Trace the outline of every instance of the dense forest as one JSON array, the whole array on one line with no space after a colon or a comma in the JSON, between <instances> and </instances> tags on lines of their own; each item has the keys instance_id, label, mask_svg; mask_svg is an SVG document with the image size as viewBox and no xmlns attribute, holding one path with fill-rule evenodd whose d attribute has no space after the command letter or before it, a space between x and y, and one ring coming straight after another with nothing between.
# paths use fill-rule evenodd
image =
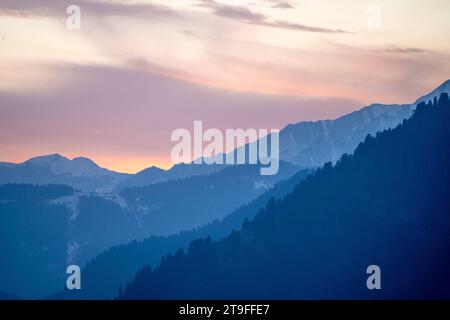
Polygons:
<instances>
[{"instance_id":1,"label":"dense forest","mask_svg":"<svg viewBox=\"0 0 450 320\"><path fill-rule=\"evenodd\" d=\"M82 271L83 277L83 290L76 290L72 291L66 290L53 294L47 297L53 299L102 299L115 297L120 287L127 283L141 267L147 264L158 265L164 255L175 252L180 248L186 249L191 241L196 239L210 237L215 241L228 235L234 230L238 230L246 219L251 221L254 217L265 205L271 198L281 199L293 190L295 186L314 171L305 169L300 171L288 180L279 182L271 189L249 203L240 207L224 218L194 229L169 236L151 236L140 241L136 240L128 243L115 246L100 254L86 264Z\"/></svg>"},{"instance_id":2,"label":"dense forest","mask_svg":"<svg viewBox=\"0 0 450 320\"><path fill-rule=\"evenodd\" d=\"M50 201L63 197L72 195L74 191L71 187L55 185L42 186L18 184L0 185L0 281L3 291L15 293L20 285L22 296L43 294L47 288L54 288L64 279L65 275L68 234L68 222L72 213L65 205L50 205ZM18 278L14 275L20 275L20 281L18 286Z\"/></svg>"},{"instance_id":3,"label":"dense forest","mask_svg":"<svg viewBox=\"0 0 450 320\"><path fill-rule=\"evenodd\" d=\"M376 137L368 136L352 155L344 155L334 167L330 162L301 183L283 200L271 200L252 222L246 221L240 230L217 242L209 238L193 241L187 251L179 250L173 255L166 255L160 265L154 269L150 266L141 269L119 295L119 299L182 299L186 298L211 299L244 299L385 298L450 298L448 266L450 262L450 201L447 194L450 180L450 125L450 102L447 94L443 94L438 101L419 104L413 116L394 129L378 133ZM382 289L370 291L366 286L366 267L374 264L381 267Z\"/></svg>"},{"instance_id":4,"label":"dense forest","mask_svg":"<svg viewBox=\"0 0 450 320\"><path fill-rule=\"evenodd\" d=\"M185 179L179 179L148 185L144 187L129 188L119 192L127 203L129 210L140 213L138 217L144 234L149 235L168 235L175 234L182 230L188 230L208 223L216 219L221 219L237 208L251 201L269 189L279 181L289 179L302 168L286 162L281 162L278 174L271 176L261 176L259 165L247 165L230 166L216 173L192 177Z\"/></svg>"},{"instance_id":5,"label":"dense forest","mask_svg":"<svg viewBox=\"0 0 450 320\"><path fill-rule=\"evenodd\" d=\"M123 195L86 193L68 186L12 184L0 185L0 236L1 244L0 259L4 262L0 267L0 290L26 298L40 298L61 291L65 284L67 265L75 264L83 268L88 261L93 260L83 271L85 289L80 293L69 296L99 298L114 297L120 285L128 281L139 268L148 263L155 265L166 254L187 246L191 240L215 233L225 236L231 231L230 224L237 229L246 215L255 214L257 210L240 210L241 215L235 214L222 222L213 224L209 227L178 234L182 230L191 230L211 222L215 217L219 220L263 194L281 179L288 179L299 170L297 166L281 163L280 174L273 177L261 178L258 166L233 166L214 174L170 181L145 187L124 190ZM171 236L154 236L171 231ZM114 247L104 255L99 254ZM198 208L199 201L205 204ZM92 259L98 255L100 259ZM294 187L294 181L289 186Z\"/></svg>"}]
</instances>

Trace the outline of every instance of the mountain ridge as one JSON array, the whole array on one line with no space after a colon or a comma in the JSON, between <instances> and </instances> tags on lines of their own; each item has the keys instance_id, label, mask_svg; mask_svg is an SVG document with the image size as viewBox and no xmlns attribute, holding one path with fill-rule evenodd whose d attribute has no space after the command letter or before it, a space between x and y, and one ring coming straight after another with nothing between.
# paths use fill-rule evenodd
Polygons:
<instances>
[{"instance_id":1,"label":"mountain ridge","mask_svg":"<svg viewBox=\"0 0 450 320\"><path fill-rule=\"evenodd\" d=\"M419 103L413 116L395 128L378 133L375 137L368 135L352 155L345 155L334 165L329 162L295 187L293 192L280 201L270 201L254 220L243 225L241 229L218 241L207 238L191 242L187 251L181 250L174 255L167 255L158 267L144 266L119 295L119 299L376 299L448 299L450 294L448 269L450 244L450 202L448 195L450 152L447 147L450 142L450 100L446 93L433 103ZM382 290L367 290L367 267L375 264L381 268Z\"/></svg>"},{"instance_id":2,"label":"mountain ridge","mask_svg":"<svg viewBox=\"0 0 450 320\"><path fill-rule=\"evenodd\" d=\"M385 104L375 103L336 118L316 121L304 121L287 124L280 132L280 150L281 160L306 168L318 167L329 161L335 163L344 153L352 153L357 146L369 134L373 135L383 130L393 128L411 116L417 103L435 98L442 93L450 93L450 79L445 81L429 93L417 99L415 103L409 104ZM132 187L140 187L166 181L219 172L228 165L210 165L176 164L167 170L152 166L144 169L135 174L126 174L99 167L95 162L87 158L79 157L70 160L58 154L35 157L19 164L0 162L0 183L63 183L88 191L92 191L105 193L116 192ZM38 163L46 159L47 165L39 166L39 169L51 169L52 161L65 162L66 170L57 170L56 175L68 175L76 180L59 177L45 177L56 173L42 171L30 172L32 166L25 170L13 170L27 164ZM80 178L90 179L90 181L75 181ZM27 174L36 177L27 179ZM79 170L73 169L77 165Z\"/></svg>"}]
</instances>

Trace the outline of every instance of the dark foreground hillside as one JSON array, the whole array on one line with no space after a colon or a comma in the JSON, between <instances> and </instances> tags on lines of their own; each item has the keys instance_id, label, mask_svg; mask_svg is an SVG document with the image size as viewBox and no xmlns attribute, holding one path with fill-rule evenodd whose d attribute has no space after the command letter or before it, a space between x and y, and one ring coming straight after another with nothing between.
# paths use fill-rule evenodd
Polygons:
<instances>
[{"instance_id":1,"label":"dark foreground hillside","mask_svg":"<svg viewBox=\"0 0 450 320\"><path fill-rule=\"evenodd\" d=\"M209 240L199 240L192 242L188 250L165 258L160 266L154 270L149 267L142 269L120 295L121 299L242 298L253 299L354 298L450 298L450 275L448 271L450 260L450 200L448 196L450 177L450 101L445 93L432 104L420 104L412 117L397 128L366 139L351 156L344 156L334 168L328 163L313 176L300 183L290 195L282 201L270 201L265 210L258 214L254 221L244 224L242 230L216 242ZM366 267L374 264L380 266L382 289L370 291L366 286Z\"/></svg>"}]
</instances>

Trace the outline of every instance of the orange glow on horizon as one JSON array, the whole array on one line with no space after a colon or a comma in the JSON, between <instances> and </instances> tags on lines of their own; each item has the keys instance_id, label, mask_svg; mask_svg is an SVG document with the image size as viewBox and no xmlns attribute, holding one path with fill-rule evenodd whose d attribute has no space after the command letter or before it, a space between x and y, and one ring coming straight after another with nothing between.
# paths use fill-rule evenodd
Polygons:
<instances>
[{"instance_id":1,"label":"orange glow on horizon","mask_svg":"<svg viewBox=\"0 0 450 320\"><path fill-rule=\"evenodd\" d=\"M169 169L174 165L169 158L157 157L144 157L134 158L122 157L124 158L116 157L94 157L89 159L91 159L101 167L106 168L109 170L123 173L127 173L134 174L139 172L147 168L154 166L165 170Z\"/></svg>"},{"instance_id":2,"label":"orange glow on horizon","mask_svg":"<svg viewBox=\"0 0 450 320\"><path fill-rule=\"evenodd\" d=\"M169 155L168 157L160 156L152 156L144 157L146 156L136 157L104 155L96 155L92 153L73 154L71 153L59 153L60 155L69 159L70 160L77 157L84 157L89 159L96 163L100 167L113 171L124 173L134 174L147 168L154 166L165 170L169 169L175 164L171 162ZM32 158L42 156L58 153L58 152L36 152L21 154L16 157L6 157L1 159L2 162L18 163L22 163Z\"/></svg>"}]
</instances>

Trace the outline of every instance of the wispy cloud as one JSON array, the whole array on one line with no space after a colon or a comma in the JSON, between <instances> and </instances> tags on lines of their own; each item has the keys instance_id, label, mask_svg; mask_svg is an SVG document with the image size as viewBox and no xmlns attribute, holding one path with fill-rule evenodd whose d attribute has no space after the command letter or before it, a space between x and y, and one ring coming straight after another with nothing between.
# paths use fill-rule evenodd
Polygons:
<instances>
[{"instance_id":1,"label":"wispy cloud","mask_svg":"<svg viewBox=\"0 0 450 320\"><path fill-rule=\"evenodd\" d=\"M62 152L70 156L85 155L119 171L125 161L139 167L169 156L168 139L173 128L185 126L196 119L204 119L210 127L278 127L289 122L334 117L371 102L411 102L450 75L449 46L444 28L448 27L449 0L440 0L441 6L428 6L424 3L399 0L401 5L388 0L378 0L384 11L382 29L374 31L366 30L365 3L357 0L296 1L292 0L182 0L0 0L0 74L0 128L0 154L9 155L9 160L22 160L36 154ZM74 31L68 30L65 25L66 9L69 4L78 4L82 10L82 29Z\"/></svg>"},{"instance_id":2,"label":"wispy cloud","mask_svg":"<svg viewBox=\"0 0 450 320\"><path fill-rule=\"evenodd\" d=\"M202 119L209 128L262 128L283 127L289 122L304 119L316 120L324 117L334 117L358 105L353 101L346 99L306 99L220 90L163 76L168 71L156 66L156 72L148 72L142 69L153 67L137 60L133 69L94 66L66 65L56 65L49 67L48 72L77 78L80 85L68 86L59 91L16 94L0 91L0 153L3 161L17 162L38 154L59 152L71 157L84 155L109 168L120 171L135 172L151 165L165 165L164 160L170 160L170 134L174 129L191 125L194 120ZM271 111L277 106L276 112Z\"/></svg>"},{"instance_id":3,"label":"wispy cloud","mask_svg":"<svg viewBox=\"0 0 450 320\"><path fill-rule=\"evenodd\" d=\"M273 8L284 9L292 9L295 7L291 5L291 4L286 1L272 1L271 7Z\"/></svg>"},{"instance_id":4,"label":"wispy cloud","mask_svg":"<svg viewBox=\"0 0 450 320\"><path fill-rule=\"evenodd\" d=\"M197 4L198 6L207 8L211 9L212 13L217 16L230 19L238 20L242 22L253 22L264 21L268 18L265 15L253 12L249 8L241 6L229 5L220 3L213 0L200 0Z\"/></svg>"},{"instance_id":5,"label":"wispy cloud","mask_svg":"<svg viewBox=\"0 0 450 320\"><path fill-rule=\"evenodd\" d=\"M62 1L56 0L44 0L40 1L34 0L2 0L0 3L0 15L9 16L61 16L66 15L66 8L70 5L75 3L86 13L98 16L149 16L153 17L174 15L175 11L168 7L151 3L117 2L93 0Z\"/></svg>"},{"instance_id":6,"label":"wispy cloud","mask_svg":"<svg viewBox=\"0 0 450 320\"><path fill-rule=\"evenodd\" d=\"M383 47L374 49L385 53L400 54L418 54L430 52L429 51L421 48L407 47L391 46L387 46Z\"/></svg>"},{"instance_id":7,"label":"wispy cloud","mask_svg":"<svg viewBox=\"0 0 450 320\"><path fill-rule=\"evenodd\" d=\"M318 33L323 33L334 34L332 33L341 34L348 34L352 32L339 29L332 29L320 27L306 25L297 23L293 23L285 21L275 20L277 21L262 21L254 23L259 25L282 29L292 30L297 31L311 32Z\"/></svg>"},{"instance_id":8,"label":"wispy cloud","mask_svg":"<svg viewBox=\"0 0 450 320\"><path fill-rule=\"evenodd\" d=\"M296 23L280 20L273 20L264 14L253 11L249 8L242 6L224 4L213 0L199 0L196 6L210 9L215 16L230 19L249 24L288 30L307 32L324 33L349 33L348 31L337 29L333 29ZM94 15L100 17L105 16L149 17L153 18L162 17L175 17L181 12L171 7L150 3L122 2L110 2L95 0L79 0L75 2L82 10L83 14ZM34 16L43 16L47 17L66 16L66 8L74 1L65 1L45 0L41 1L31 0L2 0L0 3L0 16L13 16L17 17ZM282 1L276 1L272 3L271 7L284 9L293 8L289 3Z\"/></svg>"},{"instance_id":9,"label":"wispy cloud","mask_svg":"<svg viewBox=\"0 0 450 320\"><path fill-rule=\"evenodd\" d=\"M272 20L267 16L260 13L254 12L247 7L223 4L213 0L199 0L198 6L209 8L214 15L229 19L237 20L241 22L256 25L281 29L306 32L325 33L337 33L341 34L350 32L338 29L333 29L302 24L279 20ZM279 2L275 4L284 8L288 8L289 4L283 2Z\"/></svg>"}]
</instances>

